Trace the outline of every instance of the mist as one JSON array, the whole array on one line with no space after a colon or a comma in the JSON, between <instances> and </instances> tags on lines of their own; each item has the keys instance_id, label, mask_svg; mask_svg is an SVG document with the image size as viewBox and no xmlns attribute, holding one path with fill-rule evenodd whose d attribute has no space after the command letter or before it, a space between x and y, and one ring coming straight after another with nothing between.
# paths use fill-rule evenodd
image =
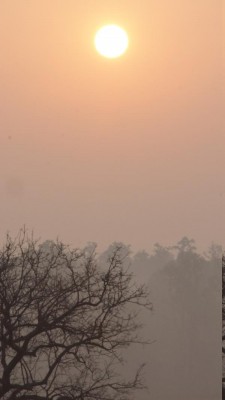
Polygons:
<instances>
[{"instance_id":1,"label":"mist","mask_svg":"<svg viewBox=\"0 0 225 400\"><path fill-rule=\"evenodd\" d=\"M144 370L147 389L137 394L136 400L221 400L221 257L225 234L225 172L224 97L224 60L223 48L225 8L220 1L206 0L144 0L140 3L135 0L65 0L22 0L18 1L0 0L0 242L4 241L6 231L14 237L21 226L25 226L44 242L58 239L74 248L96 248L99 263L104 263L117 242L124 250L126 265L134 275L134 282L147 287L153 308L151 312L141 311L138 318L143 327L140 334L148 344L131 346L126 354L127 361L122 372L131 375L141 363L147 363ZM124 56L111 62L98 55L94 46L94 36L99 27L110 22L123 26L129 37L129 48Z\"/></svg>"},{"instance_id":2,"label":"mist","mask_svg":"<svg viewBox=\"0 0 225 400\"><path fill-rule=\"evenodd\" d=\"M149 288L153 309L150 313L145 311L140 314L140 321L143 325L141 332L141 337L150 343L143 346L139 345L133 346L126 354L128 360L127 371L131 373L138 365L145 363L145 382L148 390L138 393L136 399L147 400L151 399L158 400L166 399L171 400L221 400L221 257L222 251L221 246L214 244L202 254L197 251L194 240L183 237L178 243L168 248L156 243L151 253L144 250L130 255L129 262L135 276L136 282L146 284ZM124 251L131 252L131 248L124 245ZM113 245L108 248L109 253Z\"/></svg>"}]
</instances>

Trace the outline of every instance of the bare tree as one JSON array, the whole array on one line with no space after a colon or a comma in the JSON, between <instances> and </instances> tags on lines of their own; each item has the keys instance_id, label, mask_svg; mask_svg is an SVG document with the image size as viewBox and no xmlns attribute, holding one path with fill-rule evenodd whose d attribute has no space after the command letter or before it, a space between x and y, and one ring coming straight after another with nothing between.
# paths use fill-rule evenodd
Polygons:
<instances>
[{"instance_id":1,"label":"bare tree","mask_svg":"<svg viewBox=\"0 0 225 400\"><path fill-rule=\"evenodd\" d=\"M122 380L119 367L123 361L121 354L128 345L138 341L137 332L139 325L136 317L140 306L151 308L145 288L136 286L128 269L124 266L126 257L120 246L115 247L104 266L100 266L94 248L87 250L72 250L59 242L50 242L45 245L40 245L24 231L13 241L9 235L0 253L0 399L9 400L75 400L94 399L98 400L127 399L132 390L142 388L140 369L130 381Z\"/></svg>"}]
</instances>

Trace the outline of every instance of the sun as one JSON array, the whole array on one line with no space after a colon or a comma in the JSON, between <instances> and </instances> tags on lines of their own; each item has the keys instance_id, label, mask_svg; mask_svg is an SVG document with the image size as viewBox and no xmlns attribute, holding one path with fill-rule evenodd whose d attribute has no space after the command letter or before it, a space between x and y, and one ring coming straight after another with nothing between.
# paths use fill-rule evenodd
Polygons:
<instances>
[{"instance_id":1,"label":"sun","mask_svg":"<svg viewBox=\"0 0 225 400\"><path fill-rule=\"evenodd\" d=\"M129 42L127 34L125 30L120 27L112 24L104 26L98 30L95 36L95 47L99 54L107 58L111 58L111 59L119 57L125 53L128 47Z\"/></svg>"}]
</instances>

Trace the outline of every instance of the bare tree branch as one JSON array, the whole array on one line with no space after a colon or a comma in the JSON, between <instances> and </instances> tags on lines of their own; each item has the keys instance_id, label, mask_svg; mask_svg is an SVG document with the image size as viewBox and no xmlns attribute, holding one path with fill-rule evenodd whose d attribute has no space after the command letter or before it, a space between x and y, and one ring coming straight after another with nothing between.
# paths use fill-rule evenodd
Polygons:
<instances>
[{"instance_id":1,"label":"bare tree branch","mask_svg":"<svg viewBox=\"0 0 225 400\"><path fill-rule=\"evenodd\" d=\"M132 390L143 387L140 376L141 368L130 382L123 381L115 372L122 361L121 350L134 342L139 342L137 331L140 325L137 321L139 307L151 308L145 286L136 286L128 269L124 268L126 257L120 245L116 247L103 267L99 265L95 251L79 250L72 250L59 242L40 245L23 230L14 242L9 235L0 253L0 399L9 400L77 400L88 399L109 400L113 399L120 400L128 399Z\"/></svg>"}]
</instances>

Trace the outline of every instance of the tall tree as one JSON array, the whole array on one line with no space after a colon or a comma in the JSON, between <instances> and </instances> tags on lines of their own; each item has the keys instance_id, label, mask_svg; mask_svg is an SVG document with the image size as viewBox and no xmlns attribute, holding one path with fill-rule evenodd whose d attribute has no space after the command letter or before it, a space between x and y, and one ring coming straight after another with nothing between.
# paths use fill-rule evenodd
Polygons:
<instances>
[{"instance_id":1,"label":"tall tree","mask_svg":"<svg viewBox=\"0 0 225 400\"><path fill-rule=\"evenodd\" d=\"M121 399L128 399L132 391L142 387L140 369L131 380L127 381L120 377L118 364L122 363L121 351L133 342L138 341L137 333L138 325L136 318L140 306L151 308L145 286L136 286L128 269L124 267L126 255L120 246L115 247L103 265L99 265L93 246L83 250L72 250L61 243L50 242L40 245L32 238L27 237L25 232L21 232L17 239L13 240L8 236L0 254L0 399L9 400L73 400L96 399L100 400Z\"/></svg>"}]
</instances>

